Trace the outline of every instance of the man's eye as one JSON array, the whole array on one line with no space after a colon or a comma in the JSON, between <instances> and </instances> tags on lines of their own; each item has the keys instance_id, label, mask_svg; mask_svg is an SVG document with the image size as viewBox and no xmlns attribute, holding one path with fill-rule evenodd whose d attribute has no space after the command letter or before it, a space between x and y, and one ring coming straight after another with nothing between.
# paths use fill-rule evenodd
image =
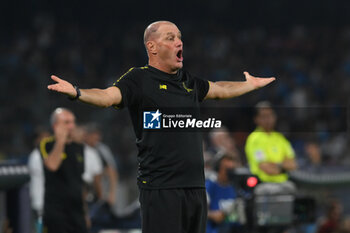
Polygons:
<instances>
[{"instance_id":1,"label":"man's eye","mask_svg":"<svg viewBox=\"0 0 350 233\"><path fill-rule=\"evenodd\" d=\"M174 37L169 37L166 39L170 40L174 40Z\"/></svg>"}]
</instances>

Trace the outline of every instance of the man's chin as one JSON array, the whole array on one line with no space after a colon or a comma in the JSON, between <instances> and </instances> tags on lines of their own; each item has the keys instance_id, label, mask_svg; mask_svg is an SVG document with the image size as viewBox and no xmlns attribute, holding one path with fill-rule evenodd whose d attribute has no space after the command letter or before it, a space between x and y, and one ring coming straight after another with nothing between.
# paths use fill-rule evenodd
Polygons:
<instances>
[{"instance_id":1,"label":"man's chin","mask_svg":"<svg viewBox=\"0 0 350 233\"><path fill-rule=\"evenodd\" d=\"M72 136L74 135L68 135L67 139L66 140L67 144L69 144L73 142L78 141L74 139L76 138Z\"/></svg>"},{"instance_id":2,"label":"man's chin","mask_svg":"<svg viewBox=\"0 0 350 233\"><path fill-rule=\"evenodd\" d=\"M177 64L171 67L171 73L175 73L184 66L183 65L181 62L181 64Z\"/></svg>"},{"instance_id":3,"label":"man's chin","mask_svg":"<svg viewBox=\"0 0 350 233\"><path fill-rule=\"evenodd\" d=\"M183 62L177 62L176 67L176 69L181 69L183 66Z\"/></svg>"}]
</instances>

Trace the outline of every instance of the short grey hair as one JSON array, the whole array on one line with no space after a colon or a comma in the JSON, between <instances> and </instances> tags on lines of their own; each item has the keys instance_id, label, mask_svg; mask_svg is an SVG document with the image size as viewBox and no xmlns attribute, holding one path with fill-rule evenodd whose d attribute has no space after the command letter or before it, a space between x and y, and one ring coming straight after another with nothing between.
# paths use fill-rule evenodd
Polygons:
<instances>
[{"instance_id":1,"label":"short grey hair","mask_svg":"<svg viewBox=\"0 0 350 233\"><path fill-rule=\"evenodd\" d=\"M56 123L57 119L57 115L65 111L68 112L72 113L72 114L74 113L70 110L66 108L60 107L56 108L51 114L50 119L50 125L52 126Z\"/></svg>"}]
</instances>

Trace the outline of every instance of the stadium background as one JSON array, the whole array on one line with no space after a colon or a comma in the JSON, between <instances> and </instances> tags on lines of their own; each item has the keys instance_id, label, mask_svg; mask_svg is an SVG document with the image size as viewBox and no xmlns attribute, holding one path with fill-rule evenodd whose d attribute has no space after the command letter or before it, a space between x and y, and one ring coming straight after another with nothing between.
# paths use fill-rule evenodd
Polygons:
<instances>
[{"instance_id":1,"label":"stadium background","mask_svg":"<svg viewBox=\"0 0 350 233\"><path fill-rule=\"evenodd\" d=\"M79 123L96 122L103 128L104 140L114 150L119 166L120 179L134 186L137 164L133 133L127 111L123 110L119 112L113 109L102 109L70 102L59 94L47 92L46 86L50 83L49 75L55 74L77 84L81 87L105 87L110 85L122 74L133 66L143 66L148 62L142 40L143 30L150 22L163 19L175 22L182 32L184 45L184 66L194 74L212 81L225 80L243 80L242 72L246 70L255 75L277 77L277 81L270 86L236 99L220 102L208 102L206 106L232 107L233 111L222 113L227 117L235 114L241 107L254 106L259 100L268 100L276 106L302 108L304 112L311 106L325 107L340 106L347 109L349 105L350 77L350 19L347 15L350 9L350 3L346 1L256 1L231 1L227 0L213 1L206 0L200 1L101 1L56 1L30 0L1 3L0 84L1 111L0 116L0 161L18 160L24 162L33 147L33 136L37 126L47 126L50 113L60 105L73 110ZM340 121L343 130L328 132L326 128L317 128L309 132L300 133L286 130L285 134L292 142L297 154L297 159L307 170L307 160L304 148L305 143L311 139L319 144L322 152L322 175L349 171L350 158L348 125L346 121ZM328 197L339 197L345 208L345 213L349 213L348 183L339 185L317 186L317 196L314 191L316 186L302 188L318 197L318 215L324 214L324 207ZM245 138L249 132L237 132L231 130L242 159ZM318 119L302 116L302 122L318 122ZM292 125L297 117L291 115L287 123ZM252 124L249 119L242 119L242 124ZM331 120L339 124L336 113Z\"/></svg>"}]
</instances>

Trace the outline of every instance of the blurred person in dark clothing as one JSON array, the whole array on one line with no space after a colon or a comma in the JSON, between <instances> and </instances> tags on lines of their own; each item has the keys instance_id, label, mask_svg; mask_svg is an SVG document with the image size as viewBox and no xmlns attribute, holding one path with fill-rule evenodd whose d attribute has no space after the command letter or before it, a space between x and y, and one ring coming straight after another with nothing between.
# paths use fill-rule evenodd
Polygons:
<instances>
[{"instance_id":1,"label":"blurred person in dark clothing","mask_svg":"<svg viewBox=\"0 0 350 233\"><path fill-rule=\"evenodd\" d=\"M39 144L42 139L50 135L49 131L43 131L38 135L37 142L37 147L30 155L28 164L30 172L31 177L30 186L30 193L31 197L32 207L35 212L35 214L38 218L37 229L40 229L42 224L42 217L44 202L44 194L45 190L44 185L45 178L44 173L44 168L43 161L40 154L39 148ZM85 184L84 195L86 201L93 200L97 193L99 189L98 177L102 172L102 163L96 150L88 145L84 145L84 172L82 175ZM76 126L73 131L72 136L74 142L81 144L83 143L85 135L85 131L82 126Z\"/></svg>"},{"instance_id":2,"label":"blurred person in dark clothing","mask_svg":"<svg viewBox=\"0 0 350 233\"><path fill-rule=\"evenodd\" d=\"M40 143L40 152L43 159L45 180L44 208L43 215L43 231L50 233L69 233L78 232L82 233L87 232L87 227L86 210L84 209L83 192L83 182L82 175L84 171L84 146L74 142L75 118L74 114L70 110L63 108L58 108L52 113L50 121L54 134L54 136L42 139Z\"/></svg>"}]
</instances>

